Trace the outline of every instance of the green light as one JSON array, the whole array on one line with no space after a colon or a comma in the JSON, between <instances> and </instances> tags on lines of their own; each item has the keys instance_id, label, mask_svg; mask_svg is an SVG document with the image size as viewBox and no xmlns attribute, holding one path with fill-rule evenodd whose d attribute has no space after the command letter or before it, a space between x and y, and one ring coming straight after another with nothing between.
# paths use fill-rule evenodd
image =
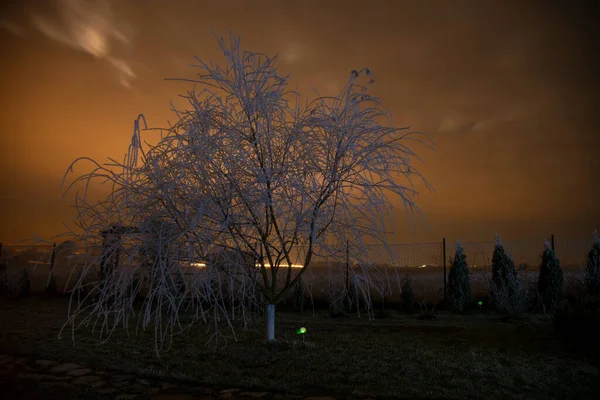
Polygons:
<instances>
[{"instance_id":1,"label":"green light","mask_svg":"<svg viewBox=\"0 0 600 400\"><path fill-rule=\"evenodd\" d=\"M300 335L306 333L306 328L304 327L299 328L296 332L296 333Z\"/></svg>"},{"instance_id":2,"label":"green light","mask_svg":"<svg viewBox=\"0 0 600 400\"><path fill-rule=\"evenodd\" d=\"M480 306L484 303L482 301L478 301L478 305Z\"/></svg>"}]
</instances>

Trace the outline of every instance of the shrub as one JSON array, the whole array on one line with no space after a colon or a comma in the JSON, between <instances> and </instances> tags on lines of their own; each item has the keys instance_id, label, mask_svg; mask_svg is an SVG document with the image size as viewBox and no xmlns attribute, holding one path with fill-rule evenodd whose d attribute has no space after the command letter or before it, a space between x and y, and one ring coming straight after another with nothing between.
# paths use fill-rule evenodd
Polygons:
<instances>
[{"instance_id":1,"label":"shrub","mask_svg":"<svg viewBox=\"0 0 600 400\"><path fill-rule=\"evenodd\" d=\"M415 300L414 292L413 290L411 278L408 275L401 279L401 287L402 311L411 312L414 310Z\"/></svg>"},{"instance_id":2,"label":"shrub","mask_svg":"<svg viewBox=\"0 0 600 400\"><path fill-rule=\"evenodd\" d=\"M355 274L350 281L350 283L346 292L346 296L345 307L348 312L353 312L357 311L359 306L358 301L358 278Z\"/></svg>"},{"instance_id":3,"label":"shrub","mask_svg":"<svg viewBox=\"0 0 600 400\"><path fill-rule=\"evenodd\" d=\"M136 269L133 273L127 287L127 298L133 303L138 303L141 299L141 290L143 282L142 279L142 273Z\"/></svg>"},{"instance_id":4,"label":"shrub","mask_svg":"<svg viewBox=\"0 0 600 400\"><path fill-rule=\"evenodd\" d=\"M498 235L496 235L496 243L492 259L492 282L497 286L509 286L514 277L517 276L513 260L506 252L502 244Z\"/></svg>"},{"instance_id":5,"label":"shrub","mask_svg":"<svg viewBox=\"0 0 600 400\"><path fill-rule=\"evenodd\" d=\"M334 318L340 317L344 315L346 311L344 304L344 301L347 296L345 291L341 291L337 290L333 284L328 283L328 311L329 317Z\"/></svg>"},{"instance_id":6,"label":"shrub","mask_svg":"<svg viewBox=\"0 0 600 400\"><path fill-rule=\"evenodd\" d=\"M353 276L350 282L346 298L346 307L348 311L353 312L357 311L359 304L357 276Z\"/></svg>"},{"instance_id":7,"label":"shrub","mask_svg":"<svg viewBox=\"0 0 600 400\"><path fill-rule=\"evenodd\" d=\"M45 288L45 292L47 296L52 297L57 295L57 288L56 279L53 273L51 273L48 281Z\"/></svg>"},{"instance_id":8,"label":"shrub","mask_svg":"<svg viewBox=\"0 0 600 400\"><path fill-rule=\"evenodd\" d=\"M8 296L9 294L9 276L7 271L6 264L2 262L0 262L0 296Z\"/></svg>"},{"instance_id":9,"label":"shrub","mask_svg":"<svg viewBox=\"0 0 600 400\"><path fill-rule=\"evenodd\" d=\"M585 283L587 294L594 296L600 294L600 237L595 230L593 237L593 242L592 247L588 254L585 275Z\"/></svg>"},{"instance_id":10,"label":"shrub","mask_svg":"<svg viewBox=\"0 0 600 400\"><path fill-rule=\"evenodd\" d=\"M9 273L6 269L2 270L0 268L0 295L1 295L7 298L14 299L21 297L27 297L30 293L30 279L27 271L24 267L21 273Z\"/></svg>"},{"instance_id":11,"label":"shrub","mask_svg":"<svg viewBox=\"0 0 600 400\"><path fill-rule=\"evenodd\" d=\"M294 307L298 312L302 313L304 309L305 300L304 287L302 282L302 278L300 277L297 281L294 288L294 292L293 301Z\"/></svg>"},{"instance_id":12,"label":"shrub","mask_svg":"<svg viewBox=\"0 0 600 400\"><path fill-rule=\"evenodd\" d=\"M173 297L178 305L181 306L185 299L187 292L187 286L183 272L180 270L176 270L174 279L173 280L172 293Z\"/></svg>"},{"instance_id":13,"label":"shrub","mask_svg":"<svg viewBox=\"0 0 600 400\"><path fill-rule=\"evenodd\" d=\"M244 312L258 316L264 315L266 310L267 304L259 291L258 287L255 282L248 282L244 285L243 294L241 300L243 306ZM218 281L212 276L205 284L205 293L216 298L220 297L220 289ZM203 301L205 307L209 309L214 306L214 303L206 302L206 296Z\"/></svg>"},{"instance_id":14,"label":"shrub","mask_svg":"<svg viewBox=\"0 0 600 400\"><path fill-rule=\"evenodd\" d=\"M461 243L457 240L455 255L452 261L449 273L448 286L448 293L452 310L456 312L463 312L468 307L472 300L471 288L470 283L468 267L465 255Z\"/></svg>"},{"instance_id":15,"label":"shrub","mask_svg":"<svg viewBox=\"0 0 600 400\"><path fill-rule=\"evenodd\" d=\"M26 269L24 268L20 278L18 282L19 288L18 296L21 297L26 297L30 295L30 288L31 284L29 275Z\"/></svg>"},{"instance_id":16,"label":"shrub","mask_svg":"<svg viewBox=\"0 0 600 400\"><path fill-rule=\"evenodd\" d=\"M220 296L219 289L219 283L216 277L215 267L211 265L206 267L207 271L205 271L206 274L203 278L201 286L202 286L202 302L204 306L208 308L212 304L214 304L216 299ZM248 300L248 305L251 305L251 301L253 298L253 291L247 296ZM245 291L250 293L250 288L246 286Z\"/></svg>"},{"instance_id":17,"label":"shrub","mask_svg":"<svg viewBox=\"0 0 600 400\"><path fill-rule=\"evenodd\" d=\"M553 321L554 327L564 340L565 339L587 352L596 352L596 356L600 357L600 343L598 339L600 336L600 295L586 295L584 298L571 304L565 299L560 302L555 308L553 316Z\"/></svg>"},{"instance_id":18,"label":"shrub","mask_svg":"<svg viewBox=\"0 0 600 400\"><path fill-rule=\"evenodd\" d=\"M492 279L490 283L490 297L496 310L508 316L519 317L523 315L527 309L527 288L522 286L520 281L512 259L506 252L500 241L499 236L496 236L496 243L492 260Z\"/></svg>"},{"instance_id":19,"label":"shrub","mask_svg":"<svg viewBox=\"0 0 600 400\"><path fill-rule=\"evenodd\" d=\"M421 313L417 318L421 320L432 320L436 318L434 314L435 314L435 310L438 302L440 298L440 295L444 287L440 287L437 292L435 296L433 301L428 301L428 299L423 299L425 300L416 302L420 305Z\"/></svg>"},{"instance_id":20,"label":"shrub","mask_svg":"<svg viewBox=\"0 0 600 400\"><path fill-rule=\"evenodd\" d=\"M538 281L538 287L539 299L545 313L551 313L556 305L564 298L564 288L563 290L564 281L563 272L560 266L559 260L556 256L548 241L546 241L541 263Z\"/></svg>"},{"instance_id":21,"label":"shrub","mask_svg":"<svg viewBox=\"0 0 600 400\"><path fill-rule=\"evenodd\" d=\"M78 298L84 298L87 294L87 288L84 283L83 278L85 274L83 269L80 269L78 273L77 278L75 282L75 286L71 291L71 295L73 295ZM81 284L78 283L81 281Z\"/></svg>"}]
</instances>

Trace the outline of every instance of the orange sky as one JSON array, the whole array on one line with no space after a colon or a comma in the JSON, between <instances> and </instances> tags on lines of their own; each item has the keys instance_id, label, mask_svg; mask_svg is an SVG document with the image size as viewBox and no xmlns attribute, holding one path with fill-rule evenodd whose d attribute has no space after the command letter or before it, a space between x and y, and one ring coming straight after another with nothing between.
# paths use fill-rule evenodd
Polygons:
<instances>
[{"instance_id":1,"label":"orange sky","mask_svg":"<svg viewBox=\"0 0 600 400\"><path fill-rule=\"evenodd\" d=\"M390 108L395 123L426 132L437 142L436 152L417 147L426 164L419 166L436 191L420 195L419 203L428 219L428 227L420 226L415 231L405 223L403 210L399 206L394 242L448 240L492 240L495 231L507 239L545 238L550 234L588 238L594 228L600 228L600 134L598 60L600 33L591 9L575 8L556 1L533 2L511 1L494 2L464 1L242 1L212 2L187 0L57 1L3 1L0 18L1 74L0 241L8 244L35 234L47 238L63 230L62 223L72 220L71 197L61 201L60 182L69 162L81 155L103 161L109 156L122 159L131 138L134 119L143 112L152 127L163 127L170 117L169 102L190 86L162 80L168 77L194 77L195 70L186 66L197 58L221 61L209 27L224 35L229 27L249 50L281 55L279 70L291 73L302 94L309 95L312 85L322 94L333 94L343 85L352 69L368 67L375 72L376 84L372 91Z\"/></svg>"}]
</instances>

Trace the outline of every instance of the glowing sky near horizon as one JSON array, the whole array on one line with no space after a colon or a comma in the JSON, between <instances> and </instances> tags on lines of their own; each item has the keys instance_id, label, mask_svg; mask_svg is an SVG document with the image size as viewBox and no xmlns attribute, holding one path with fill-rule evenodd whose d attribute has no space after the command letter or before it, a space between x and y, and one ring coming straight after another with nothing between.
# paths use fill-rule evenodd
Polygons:
<instances>
[{"instance_id":1,"label":"glowing sky near horizon","mask_svg":"<svg viewBox=\"0 0 600 400\"><path fill-rule=\"evenodd\" d=\"M151 127L164 127L175 118L168 103L191 86L163 79L170 77L194 78L193 57L221 62L211 29L225 35L229 27L247 49L272 55L280 53L279 70L291 74L291 83L304 96L313 96L311 86L323 94L336 94L352 69L371 68L377 81L371 93L381 98L398 126L409 125L428 134L438 143L434 153L421 146L414 148L426 163L417 165L436 190L433 194L423 190L418 202L427 218L427 226L419 225L415 231L405 221L401 204L396 208L393 242L448 240L492 240L496 231L505 239L545 238L549 235L591 237L592 229L600 227L600 131L598 60L600 34L593 9L559 2L397 1L248 1L210 2L190 0L55 1L9 0L0 5L0 41L3 53L0 78L2 105L0 175L0 242L12 243L37 233L45 239L64 230L62 224L73 219L72 195L61 201L59 186L69 162L82 155L104 162L108 156L119 159L126 153L137 114L144 113Z\"/></svg>"}]
</instances>

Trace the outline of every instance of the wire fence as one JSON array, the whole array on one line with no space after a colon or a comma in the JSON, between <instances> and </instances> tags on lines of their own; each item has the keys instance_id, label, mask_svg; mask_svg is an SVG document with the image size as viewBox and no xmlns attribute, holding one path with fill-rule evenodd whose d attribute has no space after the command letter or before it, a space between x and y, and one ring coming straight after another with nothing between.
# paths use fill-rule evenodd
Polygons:
<instances>
[{"instance_id":1,"label":"wire fence","mask_svg":"<svg viewBox=\"0 0 600 400\"><path fill-rule=\"evenodd\" d=\"M455 244L448 243L445 238L438 242L404 244L353 246L347 243L341 244L336 252L338 264L346 264L346 280L359 263L368 267L384 269L398 274L423 277L427 282L443 289L445 299L447 283L446 279L455 251ZM19 272L24 269L34 272L40 280L52 270L71 271L78 266L89 265L90 261L98 263L102 250L100 246L81 247L69 242L60 244L48 245L0 245L0 266L8 271ZM549 241L554 249L564 271L580 271L586 265L587 255L591 248L593 239L558 238L551 234L548 238L537 240L522 240L502 241L503 246L511 255L518 269L522 271L535 271L539 269L545 240ZM493 253L495 246L495 241L461 242L470 269L475 280L484 280L491 271ZM301 266L307 249L297 247L292 255L292 263ZM325 254L317 254L313 259L314 267L322 266L332 260ZM128 252L123 250L121 257L126 258Z\"/></svg>"}]
</instances>

